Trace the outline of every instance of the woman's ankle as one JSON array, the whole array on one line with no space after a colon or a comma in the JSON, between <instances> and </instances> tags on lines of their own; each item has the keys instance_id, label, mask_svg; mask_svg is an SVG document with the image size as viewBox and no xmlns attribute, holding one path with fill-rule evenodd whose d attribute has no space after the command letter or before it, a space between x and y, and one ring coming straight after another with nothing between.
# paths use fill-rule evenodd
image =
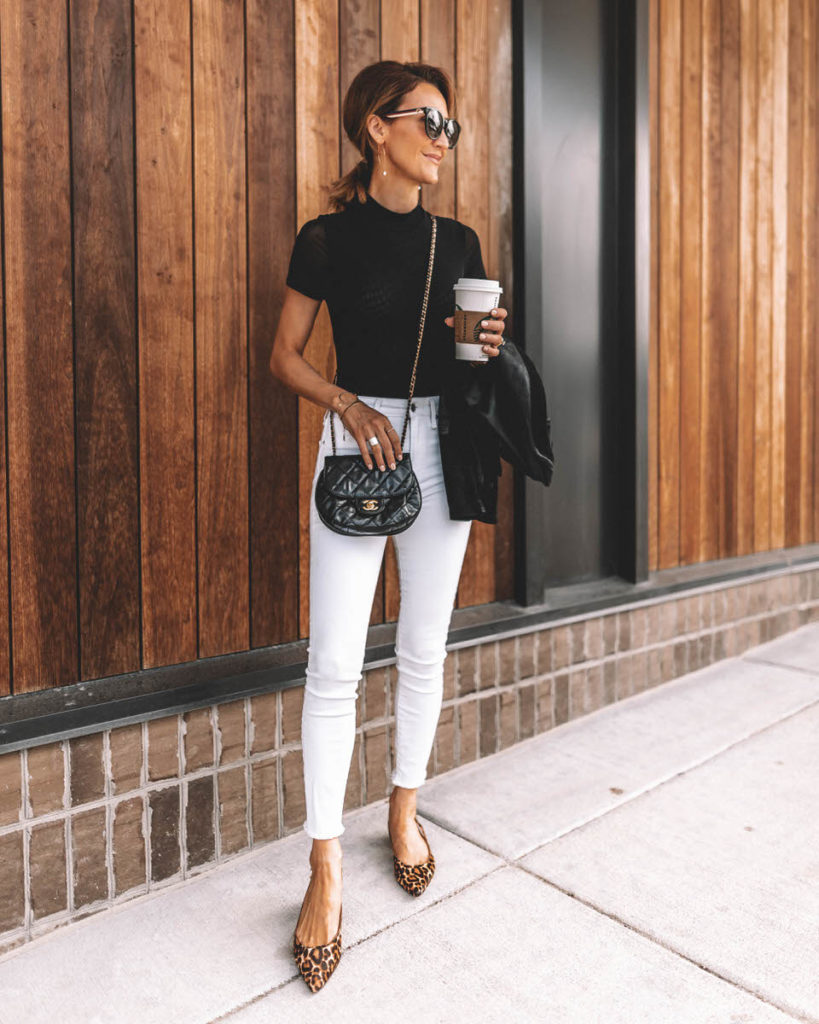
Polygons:
<instances>
[{"instance_id":1,"label":"woman's ankle","mask_svg":"<svg viewBox=\"0 0 819 1024\"><path fill-rule=\"evenodd\" d=\"M339 867L342 863L343 857L342 849L339 836L325 840L314 839L309 858L311 866L315 869Z\"/></svg>"},{"instance_id":2,"label":"woman's ankle","mask_svg":"<svg viewBox=\"0 0 819 1024\"><path fill-rule=\"evenodd\" d=\"M397 818L408 819L412 819L417 812L417 790L395 786L390 794L389 801L389 807L391 815Z\"/></svg>"}]
</instances>

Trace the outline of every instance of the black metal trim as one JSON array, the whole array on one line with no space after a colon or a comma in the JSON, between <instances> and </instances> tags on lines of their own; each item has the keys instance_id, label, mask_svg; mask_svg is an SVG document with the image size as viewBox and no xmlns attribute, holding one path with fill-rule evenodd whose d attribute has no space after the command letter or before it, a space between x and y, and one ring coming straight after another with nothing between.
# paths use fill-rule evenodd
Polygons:
<instances>
[{"instance_id":1,"label":"black metal trim","mask_svg":"<svg viewBox=\"0 0 819 1024\"><path fill-rule=\"evenodd\" d=\"M601 397L600 478L603 515L600 558L602 575L615 574L636 583L641 578L636 570L638 537L646 531L647 523L638 521L637 452L640 436L641 403L647 398L639 392L638 380L639 346L636 331L636 276L639 270L635 245L636 81L636 14L634 0L611 0L600 5L601 31L602 114L601 127L601 280L599 329L602 385Z\"/></svg>"},{"instance_id":2,"label":"black metal trim","mask_svg":"<svg viewBox=\"0 0 819 1024\"><path fill-rule=\"evenodd\" d=\"M540 346L525 346L526 337L540 337L543 323L542 274L542 208L540 155L536 146L526 141L540 136L542 104L542 9L539 0L512 0L513 138L513 245L516 343L528 353L542 378L549 379L543 367L543 352ZM541 525L545 516L546 500L541 483L535 484L516 471L515 478L515 599L520 605L529 606L540 600L544 589L547 554Z\"/></svg>"},{"instance_id":3,"label":"black metal trim","mask_svg":"<svg viewBox=\"0 0 819 1024\"><path fill-rule=\"evenodd\" d=\"M634 188L633 279L634 325L634 463L633 498L634 561L632 568L634 581L645 580L649 575L649 482L648 443L649 373L651 298L651 236L650 223L651 201L649 62L650 58L649 21L649 0L635 0L634 85L634 141L633 182Z\"/></svg>"},{"instance_id":4,"label":"black metal trim","mask_svg":"<svg viewBox=\"0 0 819 1024\"><path fill-rule=\"evenodd\" d=\"M513 217L512 246L514 308L510 312L512 332L519 347L525 349L526 326L526 289L524 239L521 226L524 197L524 93L525 89L523 52L524 30L523 0L513 0L511 11L512 53L512 200ZM513 592L516 603L526 605L526 585L527 575L525 477L520 471L513 469Z\"/></svg>"},{"instance_id":5,"label":"black metal trim","mask_svg":"<svg viewBox=\"0 0 819 1024\"><path fill-rule=\"evenodd\" d=\"M614 574L635 583L646 580L649 572L648 444L650 272L650 204L648 0L614 0L600 4L601 146L600 337L607 339L602 348L602 377L600 503L604 510L597 576ZM540 339L547 331L542 284L544 199L541 193L543 176L541 147L544 76L543 34L554 11L539 0L512 0L513 79L513 207L515 211L513 245L515 292L515 335L519 345L528 337ZM549 572L551 554L548 521L554 510L540 484L515 476L515 598L520 605L539 604L554 578ZM526 349L548 384L547 357L538 344Z\"/></svg>"}]
</instances>

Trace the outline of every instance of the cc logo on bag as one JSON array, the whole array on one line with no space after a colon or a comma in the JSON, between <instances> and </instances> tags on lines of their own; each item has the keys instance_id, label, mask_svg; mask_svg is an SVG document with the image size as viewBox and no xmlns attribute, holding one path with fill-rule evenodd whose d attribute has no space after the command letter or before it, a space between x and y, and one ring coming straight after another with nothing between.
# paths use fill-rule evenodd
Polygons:
<instances>
[{"instance_id":1,"label":"cc logo on bag","mask_svg":"<svg viewBox=\"0 0 819 1024\"><path fill-rule=\"evenodd\" d=\"M379 509L380 505L380 501L377 499L366 499L362 504L362 509L366 511L375 511Z\"/></svg>"}]
</instances>

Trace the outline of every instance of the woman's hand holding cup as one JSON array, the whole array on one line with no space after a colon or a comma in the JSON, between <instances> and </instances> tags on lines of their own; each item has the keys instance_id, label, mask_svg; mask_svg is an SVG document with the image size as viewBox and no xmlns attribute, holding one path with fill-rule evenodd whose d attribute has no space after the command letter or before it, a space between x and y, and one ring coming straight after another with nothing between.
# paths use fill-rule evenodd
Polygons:
<instances>
[{"instance_id":1,"label":"woman's hand holding cup","mask_svg":"<svg viewBox=\"0 0 819 1024\"><path fill-rule=\"evenodd\" d=\"M486 341L482 348L490 357L498 357L503 341L502 336L508 311L503 308L497 308L490 311L486 318L480 322L484 330L479 336L480 341ZM445 318L445 323L450 327L454 328L454 315ZM485 365L485 361L470 361L470 365L477 366Z\"/></svg>"},{"instance_id":2,"label":"woman's hand holding cup","mask_svg":"<svg viewBox=\"0 0 819 1024\"><path fill-rule=\"evenodd\" d=\"M374 457L379 469L384 472L388 463L391 469L396 469L396 459L400 461L403 457L399 435L388 417L359 400L349 405L340 415L347 432L353 436L358 444L368 470L373 468L372 458ZM371 454L368 438L378 438L378 443L373 445Z\"/></svg>"}]
</instances>

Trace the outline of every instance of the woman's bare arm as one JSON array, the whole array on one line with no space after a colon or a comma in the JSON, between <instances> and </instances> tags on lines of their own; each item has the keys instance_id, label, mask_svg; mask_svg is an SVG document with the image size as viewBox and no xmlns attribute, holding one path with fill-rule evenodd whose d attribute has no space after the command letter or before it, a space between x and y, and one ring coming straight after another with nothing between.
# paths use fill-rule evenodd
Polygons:
<instances>
[{"instance_id":1,"label":"woman's bare arm","mask_svg":"<svg viewBox=\"0 0 819 1024\"><path fill-rule=\"evenodd\" d=\"M356 401L356 394L328 382L303 356L321 302L286 286L283 306L271 353L270 364L271 373L291 390L325 408L331 409L339 415L357 443L368 468L373 469L373 458L366 439L375 436L380 441L374 456L379 469L384 472L388 463L394 470L396 458L403 459L400 440L388 417L360 401ZM349 415L343 416L349 406Z\"/></svg>"},{"instance_id":2,"label":"woman's bare arm","mask_svg":"<svg viewBox=\"0 0 819 1024\"><path fill-rule=\"evenodd\" d=\"M270 364L271 372L291 390L324 408L331 409L339 414L356 398L355 394L328 382L303 356L321 302L286 286L285 297L272 349Z\"/></svg>"}]
</instances>

